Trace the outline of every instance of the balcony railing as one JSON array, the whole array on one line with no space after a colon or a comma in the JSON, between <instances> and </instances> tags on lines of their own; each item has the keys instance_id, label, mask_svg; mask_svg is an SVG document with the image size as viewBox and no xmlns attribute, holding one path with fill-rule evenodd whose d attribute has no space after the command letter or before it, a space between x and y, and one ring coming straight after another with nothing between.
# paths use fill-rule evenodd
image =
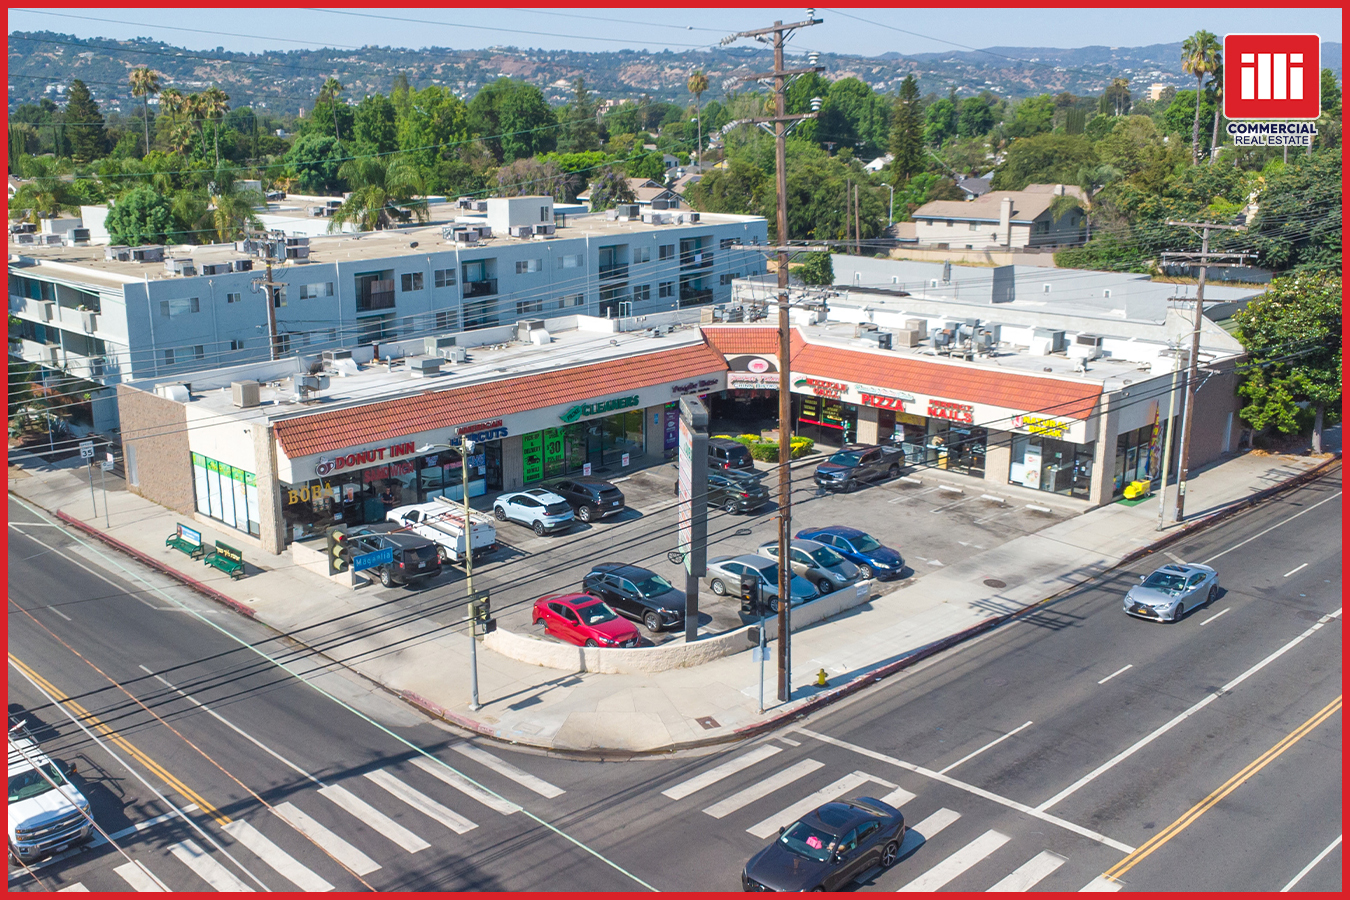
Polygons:
<instances>
[{"instance_id":1,"label":"balcony railing","mask_svg":"<svg viewBox=\"0 0 1350 900\"><path fill-rule=\"evenodd\" d=\"M364 297L358 296L357 307L357 312L363 312L387 309L395 307L395 294L393 290L383 291L371 291L366 293Z\"/></svg>"},{"instance_id":2,"label":"balcony railing","mask_svg":"<svg viewBox=\"0 0 1350 900\"><path fill-rule=\"evenodd\" d=\"M681 267L684 269L694 269L711 267L713 263L714 255L710 250L699 250L697 251L681 253Z\"/></svg>"},{"instance_id":3,"label":"balcony railing","mask_svg":"<svg viewBox=\"0 0 1350 900\"><path fill-rule=\"evenodd\" d=\"M627 279L629 272L629 268L627 264L614 264L616 265L601 266L599 270L599 279Z\"/></svg>"},{"instance_id":4,"label":"balcony railing","mask_svg":"<svg viewBox=\"0 0 1350 900\"><path fill-rule=\"evenodd\" d=\"M498 294L498 282L496 278L477 281L465 281L463 285L464 295L465 298L479 297Z\"/></svg>"}]
</instances>

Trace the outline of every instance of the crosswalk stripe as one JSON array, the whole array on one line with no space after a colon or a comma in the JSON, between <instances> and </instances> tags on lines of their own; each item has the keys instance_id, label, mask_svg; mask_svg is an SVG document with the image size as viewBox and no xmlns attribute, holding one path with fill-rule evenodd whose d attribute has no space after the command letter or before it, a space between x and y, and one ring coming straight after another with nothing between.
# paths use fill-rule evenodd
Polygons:
<instances>
[{"instance_id":1,"label":"crosswalk stripe","mask_svg":"<svg viewBox=\"0 0 1350 900\"><path fill-rule=\"evenodd\" d=\"M289 855L249 823L241 819L236 819L222 827L224 831L252 852L271 868L302 891L309 892L325 892L333 890L333 885Z\"/></svg>"},{"instance_id":2,"label":"crosswalk stripe","mask_svg":"<svg viewBox=\"0 0 1350 900\"><path fill-rule=\"evenodd\" d=\"M554 798L566 792L546 781L521 770L510 764L471 744L456 744L450 748L456 752L477 762L486 767L547 798Z\"/></svg>"},{"instance_id":3,"label":"crosswalk stripe","mask_svg":"<svg viewBox=\"0 0 1350 900\"><path fill-rule=\"evenodd\" d=\"M941 808L920 822L908 828L901 844L899 856L903 858L960 818L960 814L947 808Z\"/></svg>"},{"instance_id":4,"label":"crosswalk stripe","mask_svg":"<svg viewBox=\"0 0 1350 900\"><path fill-rule=\"evenodd\" d=\"M166 892L167 888L140 863L133 861L113 868L115 872L137 892Z\"/></svg>"},{"instance_id":5,"label":"crosswalk stripe","mask_svg":"<svg viewBox=\"0 0 1350 900\"><path fill-rule=\"evenodd\" d=\"M806 813L855 789L868 781L869 777L866 773L855 771L778 812L746 830L757 838L765 838L778 831L780 826L791 824Z\"/></svg>"},{"instance_id":6,"label":"crosswalk stripe","mask_svg":"<svg viewBox=\"0 0 1350 900\"><path fill-rule=\"evenodd\" d=\"M319 793L410 853L414 853L429 848L430 844L339 785L330 785L320 789Z\"/></svg>"},{"instance_id":7,"label":"crosswalk stripe","mask_svg":"<svg viewBox=\"0 0 1350 900\"><path fill-rule=\"evenodd\" d=\"M722 818L729 814L818 769L822 768L824 764L812 759L805 759L786 769L781 770L729 797L704 809L703 812L715 818Z\"/></svg>"},{"instance_id":8,"label":"crosswalk stripe","mask_svg":"<svg viewBox=\"0 0 1350 900\"><path fill-rule=\"evenodd\" d=\"M988 892L1026 892L1065 863L1067 858L1047 850L1043 851L990 888Z\"/></svg>"},{"instance_id":9,"label":"crosswalk stripe","mask_svg":"<svg viewBox=\"0 0 1350 900\"><path fill-rule=\"evenodd\" d=\"M200 846L190 839L172 845L168 848L173 855L190 868L213 888L221 892L252 892L255 890L238 878L215 859L205 853Z\"/></svg>"},{"instance_id":10,"label":"crosswalk stripe","mask_svg":"<svg viewBox=\"0 0 1350 900\"><path fill-rule=\"evenodd\" d=\"M884 803L898 809L916 797L914 793L908 791L898 786L897 788L879 799Z\"/></svg>"},{"instance_id":11,"label":"crosswalk stripe","mask_svg":"<svg viewBox=\"0 0 1350 900\"><path fill-rule=\"evenodd\" d=\"M902 892L930 892L939 890L967 870L994 852L1010 840L1008 836L991 829L898 890Z\"/></svg>"},{"instance_id":12,"label":"crosswalk stripe","mask_svg":"<svg viewBox=\"0 0 1350 900\"><path fill-rule=\"evenodd\" d=\"M284 802L273 807L275 813L299 832L307 837L356 874L363 875L379 870L381 866L355 847L309 816L290 802Z\"/></svg>"},{"instance_id":13,"label":"crosswalk stripe","mask_svg":"<svg viewBox=\"0 0 1350 900\"><path fill-rule=\"evenodd\" d=\"M781 752L781 747L764 744L745 754L699 774L662 792L663 795L673 800L678 800L705 788L727 777Z\"/></svg>"},{"instance_id":14,"label":"crosswalk stripe","mask_svg":"<svg viewBox=\"0 0 1350 900\"><path fill-rule=\"evenodd\" d=\"M383 769L365 773L365 777L391 794L429 817L434 819L459 834L463 834L478 827L475 823L460 815L415 789Z\"/></svg>"},{"instance_id":15,"label":"crosswalk stripe","mask_svg":"<svg viewBox=\"0 0 1350 900\"><path fill-rule=\"evenodd\" d=\"M412 759L412 763L434 777L471 798L505 815L510 815L520 811L522 807L496 795L474 784L465 776L445 766L421 757Z\"/></svg>"},{"instance_id":16,"label":"crosswalk stripe","mask_svg":"<svg viewBox=\"0 0 1350 900\"><path fill-rule=\"evenodd\" d=\"M1123 888L1123 884L1120 882L1102 875L1096 878L1078 892L1118 892Z\"/></svg>"},{"instance_id":17,"label":"crosswalk stripe","mask_svg":"<svg viewBox=\"0 0 1350 900\"><path fill-rule=\"evenodd\" d=\"M78 892L88 892L89 889L82 884L77 882L71 885L59 889L59 892L75 891Z\"/></svg>"}]
</instances>

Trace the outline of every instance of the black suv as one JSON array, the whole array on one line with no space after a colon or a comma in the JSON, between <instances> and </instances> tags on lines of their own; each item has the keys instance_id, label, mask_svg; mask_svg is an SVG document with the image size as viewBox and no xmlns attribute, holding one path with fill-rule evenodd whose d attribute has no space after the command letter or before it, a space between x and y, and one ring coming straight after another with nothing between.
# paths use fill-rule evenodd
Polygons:
<instances>
[{"instance_id":1,"label":"black suv","mask_svg":"<svg viewBox=\"0 0 1350 900\"><path fill-rule=\"evenodd\" d=\"M615 610L626 617L641 622L651 632L682 627L685 615L685 594L656 573L641 567L616 563L603 563L595 566L582 580L582 590L606 601Z\"/></svg>"},{"instance_id":2,"label":"black suv","mask_svg":"<svg viewBox=\"0 0 1350 900\"><path fill-rule=\"evenodd\" d=\"M816 468L814 480L817 485L828 490L853 491L859 482L873 481L899 476L904 460L903 451L899 448L883 445L855 445L844 447Z\"/></svg>"},{"instance_id":3,"label":"black suv","mask_svg":"<svg viewBox=\"0 0 1350 900\"><path fill-rule=\"evenodd\" d=\"M552 491L565 499L572 508L580 521L587 522L620 513L625 509L625 497L615 485L600 479L584 477L567 480L563 480L549 486Z\"/></svg>"},{"instance_id":4,"label":"black suv","mask_svg":"<svg viewBox=\"0 0 1350 900\"><path fill-rule=\"evenodd\" d=\"M708 465L711 470L754 470L754 465L749 449L743 443L727 438L721 438L713 437L708 439Z\"/></svg>"},{"instance_id":5,"label":"black suv","mask_svg":"<svg viewBox=\"0 0 1350 900\"><path fill-rule=\"evenodd\" d=\"M708 471L707 476L707 498L710 506L718 506L728 512L750 512L765 504L769 499L768 491L761 482L760 476L734 471L722 472Z\"/></svg>"},{"instance_id":6,"label":"black suv","mask_svg":"<svg viewBox=\"0 0 1350 900\"><path fill-rule=\"evenodd\" d=\"M379 565L367 571L378 572L382 586L391 587L397 584L410 585L439 575L442 567L437 545L433 542L417 535L398 530L404 527L393 522L355 528L348 535L347 543L352 557L391 548L393 552L393 563Z\"/></svg>"}]
</instances>

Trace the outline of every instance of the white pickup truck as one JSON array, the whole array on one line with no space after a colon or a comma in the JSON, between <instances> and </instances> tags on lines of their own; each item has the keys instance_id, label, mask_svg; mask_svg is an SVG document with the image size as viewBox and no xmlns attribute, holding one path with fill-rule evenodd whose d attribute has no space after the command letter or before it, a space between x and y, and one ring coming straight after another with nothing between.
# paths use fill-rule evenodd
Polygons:
<instances>
[{"instance_id":1,"label":"white pickup truck","mask_svg":"<svg viewBox=\"0 0 1350 900\"><path fill-rule=\"evenodd\" d=\"M410 528L411 532L437 543L442 561L464 564L464 511L459 502L440 497L430 502L394 508L387 513L387 520ZM497 548L497 534L492 519L484 514L471 511L473 556L475 560Z\"/></svg>"},{"instance_id":2,"label":"white pickup truck","mask_svg":"<svg viewBox=\"0 0 1350 900\"><path fill-rule=\"evenodd\" d=\"M89 838L93 828L89 802L69 779L75 768L67 769L49 759L32 739L19 732L8 735L8 841L11 858L25 863L64 849Z\"/></svg>"}]
</instances>

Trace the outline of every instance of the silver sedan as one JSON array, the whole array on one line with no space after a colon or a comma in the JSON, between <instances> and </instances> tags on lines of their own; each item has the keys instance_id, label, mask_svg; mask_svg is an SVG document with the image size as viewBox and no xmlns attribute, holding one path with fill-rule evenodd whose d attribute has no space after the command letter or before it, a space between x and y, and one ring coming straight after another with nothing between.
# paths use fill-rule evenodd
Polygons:
<instances>
[{"instance_id":1,"label":"silver sedan","mask_svg":"<svg viewBox=\"0 0 1350 900\"><path fill-rule=\"evenodd\" d=\"M858 581L859 571L857 567L833 549L817 541L806 539L792 539L789 548L792 571L816 585L821 594L837 591ZM776 561L779 553L779 542L775 540L761 544L757 552L761 555Z\"/></svg>"},{"instance_id":2,"label":"silver sedan","mask_svg":"<svg viewBox=\"0 0 1350 900\"><path fill-rule=\"evenodd\" d=\"M768 603L770 609L776 611L778 607L778 564L773 560L754 554L745 554L738 556L722 556L709 560L707 564L707 576L711 590L718 596L732 595L739 596L742 574L757 574L760 582L761 598ZM793 575L790 584L791 602L793 606L814 599L819 595L817 590L811 583L797 575Z\"/></svg>"},{"instance_id":3,"label":"silver sedan","mask_svg":"<svg viewBox=\"0 0 1350 900\"><path fill-rule=\"evenodd\" d=\"M1191 609L1211 603L1220 593L1217 572L1206 564L1166 564L1148 575L1140 578L1141 583L1129 589L1123 601L1124 610L1127 614L1157 621L1177 622Z\"/></svg>"}]
</instances>

